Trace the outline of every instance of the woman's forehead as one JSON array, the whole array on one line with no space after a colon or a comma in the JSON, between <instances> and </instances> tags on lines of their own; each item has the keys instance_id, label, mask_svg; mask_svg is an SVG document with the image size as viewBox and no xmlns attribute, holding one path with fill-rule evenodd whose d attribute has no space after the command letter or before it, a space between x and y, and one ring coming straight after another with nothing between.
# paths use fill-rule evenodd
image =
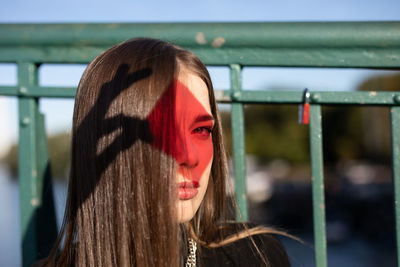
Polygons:
<instances>
[{"instance_id":1,"label":"woman's forehead","mask_svg":"<svg viewBox=\"0 0 400 267\"><path fill-rule=\"evenodd\" d=\"M190 92L209 114L212 114L210 105L208 88L204 81L198 76L194 74L187 72L182 72L178 75L177 79L180 83L184 85Z\"/></svg>"}]
</instances>

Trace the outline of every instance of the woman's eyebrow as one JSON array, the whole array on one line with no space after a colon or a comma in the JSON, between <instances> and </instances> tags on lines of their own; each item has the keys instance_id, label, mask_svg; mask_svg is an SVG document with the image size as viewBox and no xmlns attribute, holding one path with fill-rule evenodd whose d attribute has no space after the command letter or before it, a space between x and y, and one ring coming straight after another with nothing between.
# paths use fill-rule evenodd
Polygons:
<instances>
[{"instance_id":1,"label":"woman's eyebrow","mask_svg":"<svg viewBox=\"0 0 400 267\"><path fill-rule=\"evenodd\" d=\"M197 115L194 119L194 123L208 121L213 121L214 123L214 117L212 115L206 114L201 114Z\"/></svg>"}]
</instances>

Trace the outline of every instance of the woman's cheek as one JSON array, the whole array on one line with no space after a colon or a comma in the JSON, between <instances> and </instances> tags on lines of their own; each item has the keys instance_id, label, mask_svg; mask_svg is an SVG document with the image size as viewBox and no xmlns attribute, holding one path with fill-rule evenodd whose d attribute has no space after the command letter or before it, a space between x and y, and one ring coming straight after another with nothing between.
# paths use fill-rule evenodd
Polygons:
<instances>
[{"instance_id":1,"label":"woman's cheek","mask_svg":"<svg viewBox=\"0 0 400 267\"><path fill-rule=\"evenodd\" d=\"M213 144L211 140L211 139L204 142L199 142L198 147L199 154L199 158L201 162L199 162L203 169L208 165L213 156Z\"/></svg>"}]
</instances>

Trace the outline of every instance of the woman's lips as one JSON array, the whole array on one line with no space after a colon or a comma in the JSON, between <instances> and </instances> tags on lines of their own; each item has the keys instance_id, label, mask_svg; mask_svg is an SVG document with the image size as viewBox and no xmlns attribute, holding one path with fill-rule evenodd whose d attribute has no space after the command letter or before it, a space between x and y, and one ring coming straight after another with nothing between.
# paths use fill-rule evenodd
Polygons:
<instances>
[{"instance_id":1,"label":"woman's lips","mask_svg":"<svg viewBox=\"0 0 400 267\"><path fill-rule=\"evenodd\" d=\"M197 181L192 181L190 182L184 182L178 183L178 196L180 200L188 200L193 198L198 194L198 190L199 184Z\"/></svg>"}]
</instances>

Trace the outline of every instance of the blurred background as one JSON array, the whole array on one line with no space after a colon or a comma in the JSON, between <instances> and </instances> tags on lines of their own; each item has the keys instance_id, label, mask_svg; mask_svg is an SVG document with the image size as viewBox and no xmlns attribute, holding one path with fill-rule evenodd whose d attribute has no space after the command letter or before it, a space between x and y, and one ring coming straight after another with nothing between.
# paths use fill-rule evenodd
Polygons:
<instances>
[{"instance_id":1,"label":"blurred background","mask_svg":"<svg viewBox=\"0 0 400 267\"><path fill-rule=\"evenodd\" d=\"M323 131L325 168L328 257L328 266L396 266L392 176L391 167L389 112L387 108L371 107L330 107L323 107ZM400 20L400 0L365 1L345 0L331 1L306 0L302 1L230 0L192 2L186 1L154 1L116 0L112 2L101 0L93 1L5 0L0 11L0 23L21 23L160 22L227 22L326 21L383 21ZM251 105L245 107L247 170L250 220L257 223L272 225L283 229L305 240L306 244L283 239L293 266L314 266L313 252L312 209L309 158L308 127L297 123L298 105ZM260 68L246 67L243 72L243 88L259 90L302 90L306 87L313 91L353 91L357 90L394 91L400 89L400 70L287 68ZM19 202L17 164L18 122L17 99L0 97L0 211L0 266L20 266ZM69 167L69 147L73 100L43 99L40 103L42 111L45 115L54 180L56 205L59 226L62 219L66 193L67 176ZM85 69L85 65L42 64L39 74L41 86L77 86L81 75ZM230 83L228 67L211 67L209 69L216 89L229 89ZM0 64L0 85L17 85L17 76L15 64ZM231 155L230 105L220 105L228 151Z\"/></svg>"}]
</instances>

